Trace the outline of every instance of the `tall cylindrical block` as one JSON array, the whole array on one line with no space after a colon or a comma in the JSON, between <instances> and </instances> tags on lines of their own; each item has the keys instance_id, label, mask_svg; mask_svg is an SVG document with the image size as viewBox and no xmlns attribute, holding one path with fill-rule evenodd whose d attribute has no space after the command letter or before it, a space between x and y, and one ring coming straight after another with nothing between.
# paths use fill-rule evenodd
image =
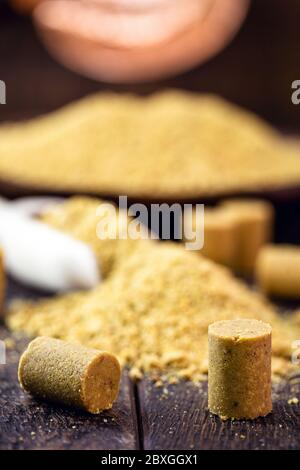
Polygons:
<instances>
[{"instance_id":1,"label":"tall cylindrical block","mask_svg":"<svg viewBox=\"0 0 300 470\"><path fill-rule=\"evenodd\" d=\"M21 386L26 391L38 397L46 400L80 408L92 413L98 413L103 410L111 407L118 394L120 379L120 366L116 358L108 353L48 337L38 337L30 343L20 360L18 373Z\"/></svg>"},{"instance_id":2,"label":"tall cylindrical block","mask_svg":"<svg viewBox=\"0 0 300 470\"><path fill-rule=\"evenodd\" d=\"M259 252L256 264L256 278L259 285L266 294L286 298L291 298L300 299L300 247L288 245L268 245Z\"/></svg>"},{"instance_id":3,"label":"tall cylindrical block","mask_svg":"<svg viewBox=\"0 0 300 470\"><path fill-rule=\"evenodd\" d=\"M223 419L254 419L260 416L265 416L272 410L271 391L271 326L256 320L239 319L241 320L218 321L209 326L208 334L209 348L209 387L208 402L209 410Z\"/></svg>"}]
</instances>

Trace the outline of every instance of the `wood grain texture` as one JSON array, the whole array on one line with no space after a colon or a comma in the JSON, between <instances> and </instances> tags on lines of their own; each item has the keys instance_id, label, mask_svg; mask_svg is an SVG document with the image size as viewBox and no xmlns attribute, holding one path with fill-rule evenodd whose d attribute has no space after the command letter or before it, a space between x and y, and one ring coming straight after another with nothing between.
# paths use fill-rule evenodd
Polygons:
<instances>
[{"instance_id":1,"label":"wood grain texture","mask_svg":"<svg viewBox=\"0 0 300 470\"><path fill-rule=\"evenodd\" d=\"M23 351L28 342L27 338L17 338L15 348L7 350L7 365L0 365L0 449L92 449L96 450L135 449L137 444L135 410L131 400L131 386L126 371L123 375L119 397L112 409L95 416L86 413L60 406L48 404L37 400L21 390L17 380L17 369L20 352ZM10 334L2 327L0 333L0 339L7 338Z\"/></svg>"},{"instance_id":2,"label":"wood grain texture","mask_svg":"<svg viewBox=\"0 0 300 470\"><path fill-rule=\"evenodd\" d=\"M296 397L300 400L300 374L287 382L275 386L273 391L274 411L267 417L252 421L222 422L218 417L210 415L207 409L207 384L203 383L199 386L186 382L157 389L149 379L145 379L135 386L129 381L126 371L123 376L120 396L113 409L98 416L90 416L85 413L35 400L20 389L17 379L17 367L20 353L24 350L29 340L21 335L14 335L1 326L0 331L0 339L11 338L15 343L7 351L7 365L0 365L0 449L91 449L104 450L145 448L146 450L205 449L300 449L300 404L287 404L290 398ZM7 294L8 300L19 298L37 298L46 295L9 280Z\"/></svg>"},{"instance_id":3,"label":"wood grain texture","mask_svg":"<svg viewBox=\"0 0 300 470\"><path fill-rule=\"evenodd\" d=\"M145 450L170 449L174 450L199 449L233 449L237 450L250 449L254 450L283 449L300 449L300 444L300 373L291 380L273 386L273 411L269 416L251 421L229 421L223 422L216 416L211 415L207 408L207 382L197 386L191 383L184 382L180 384L156 388L149 379L144 380L139 386L140 415L142 416L142 431ZM288 404L288 400L292 397L298 397L299 404Z\"/></svg>"},{"instance_id":4,"label":"wood grain texture","mask_svg":"<svg viewBox=\"0 0 300 470\"><path fill-rule=\"evenodd\" d=\"M98 450L135 449L137 444L135 411L131 397L131 386L126 372L124 372L119 396L112 409L95 416L75 410L38 401L20 389L17 379L17 368L20 353L29 341L25 338L17 338L15 348L7 350L7 365L0 365L0 449L91 449ZM0 329L0 340L9 336L5 328Z\"/></svg>"},{"instance_id":5,"label":"wood grain texture","mask_svg":"<svg viewBox=\"0 0 300 470\"><path fill-rule=\"evenodd\" d=\"M133 394L133 388L126 371L123 374L119 397L111 410L93 416L83 412L39 401L22 391L17 380L17 371L20 354L25 348L29 341L24 335L12 335L4 326L0 326L0 341L9 338L13 341L12 347L7 349L6 365L0 365L0 449L92 449L96 450L136 449L138 445L137 424ZM7 301L18 298L29 298L36 299L48 294L35 291L8 279Z\"/></svg>"}]
</instances>

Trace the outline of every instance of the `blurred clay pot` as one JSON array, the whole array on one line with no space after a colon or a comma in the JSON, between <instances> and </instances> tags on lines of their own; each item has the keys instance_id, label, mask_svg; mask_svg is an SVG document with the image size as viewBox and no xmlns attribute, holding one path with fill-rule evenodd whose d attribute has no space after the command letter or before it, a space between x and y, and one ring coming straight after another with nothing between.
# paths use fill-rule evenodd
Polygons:
<instances>
[{"instance_id":1,"label":"blurred clay pot","mask_svg":"<svg viewBox=\"0 0 300 470\"><path fill-rule=\"evenodd\" d=\"M165 0L45 0L34 9L34 20L43 41L54 57L72 70L97 80L110 82L129 83L153 80L170 76L186 70L208 59L224 47L233 37L244 20L250 0Z\"/></svg>"}]
</instances>

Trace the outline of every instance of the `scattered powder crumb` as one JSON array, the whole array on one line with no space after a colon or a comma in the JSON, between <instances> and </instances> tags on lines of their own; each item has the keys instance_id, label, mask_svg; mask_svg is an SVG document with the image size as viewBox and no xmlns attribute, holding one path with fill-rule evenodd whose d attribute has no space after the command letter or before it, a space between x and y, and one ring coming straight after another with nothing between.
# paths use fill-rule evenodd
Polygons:
<instances>
[{"instance_id":1,"label":"scattered powder crumb","mask_svg":"<svg viewBox=\"0 0 300 470\"><path fill-rule=\"evenodd\" d=\"M174 384L178 384L179 381L177 377L173 376L168 379L169 384L174 385Z\"/></svg>"},{"instance_id":2,"label":"scattered powder crumb","mask_svg":"<svg viewBox=\"0 0 300 470\"><path fill-rule=\"evenodd\" d=\"M246 440L246 436L242 434L240 435L240 439L244 440L245 438Z\"/></svg>"},{"instance_id":3,"label":"scattered powder crumb","mask_svg":"<svg viewBox=\"0 0 300 470\"><path fill-rule=\"evenodd\" d=\"M281 377L298 368L290 361L292 342L300 337L300 316L290 316L285 319L278 314L272 305L232 276L228 270L174 243L162 243L149 240L99 240L96 235L96 227L99 220L95 212L101 202L95 199L75 197L44 215L45 222L90 244L94 250L104 274L103 283L89 292L75 292L36 302L16 301L10 307L6 320L11 329L23 331L32 336L45 335L81 343L87 346L109 351L118 356L121 364L129 366L132 375L140 379L142 373L150 373L156 381L163 376L200 382L207 373L207 326L215 321L237 318L255 318L271 324L273 329L273 374Z\"/></svg>"},{"instance_id":4,"label":"scattered powder crumb","mask_svg":"<svg viewBox=\"0 0 300 470\"><path fill-rule=\"evenodd\" d=\"M33 431L32 430L30 434L32 435L30 436L35 436L37 434Z\"/></svg>"},{"instance_id":5,"label":"scattered powder crumb","mask_svg":"<svg viewBox=\"0 0 300 470\"><path fill-rule=\"evenodd\" d=\"M140 369L136 367L132 367L130 371L129 372L129 377L133 380L141 380L143 376L143 374Z\"/></svg>"},{"instance_id":6,"label":"scattered powder crumb","mask_svg":"<svg viewBox=\"0 0 300 470\"><path fill-rule=\"evenodd\" d=\"M155 386L155 387L159 388L163 387L163 381L161 380L156 380L154 384Z\"/></svg>"},{"instance_id":7,"label":"scattered powder crumb","mask_svg":"<svg viewBox=\"0 0 300 470\"><path fill-rule=\"evenodd\" d=\"M297 397L293 397L289 399L287 403L290 405L297 405L299 403L299 399Z\"/></svg>"}]
</instances>

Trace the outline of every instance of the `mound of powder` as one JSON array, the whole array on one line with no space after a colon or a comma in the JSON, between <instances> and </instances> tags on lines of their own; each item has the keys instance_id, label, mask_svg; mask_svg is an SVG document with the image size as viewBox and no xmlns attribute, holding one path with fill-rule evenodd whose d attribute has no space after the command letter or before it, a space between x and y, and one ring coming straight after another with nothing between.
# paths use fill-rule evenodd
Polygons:
<instances>
[{"instance_id":1,"label":"mound of powder","mask_svg":"<svg viewBox=\"0 0 300 470\"><path fill-rule=\"evenodd\" d=\"M271 128L257 117L230 104L217 97L176 92L166 92L146 99L127 95L99 94L70 105L45 117L19 124L6 124L0 127L0 179L26 187L104 195L114 195L125 194L138 197L179 198L253 191L300 184L300 161L299 152L292 148Z\"/></svg>"},{"instance_id":2,"label":"mound of powder","mask_svg":"<svg viewBox=\"0 0 300 470\"><path fill-rule=\"evenodd\" d=\"M51 210L43 219L50 224L92 245L99 263L106 266L106 277L101 285L89 292L77 292L36 302L17 301L10 307L7 323L11 329L24 331L32 336L45 335L81 343L90 347L107 350L117 355L123 365L130 366L131 375L138 378L145 371L156 377L165 375L170 381L185 378L195 381L201 380L207 372L207 335L208 325L218 320L245 318L255 318L271 324L273 329L273 374L284 375L293 369L291 361L292 341L300 337L300 316L284 319L258 294L253 292L242 283L234 278L227 269L219 266L197 254L185 251L183 247L172 242L165 243L146 240L99 240L96 235L97 216L96 211L100 201L86 198L72 198L60 207Z\"/></svg>"}]
</instances>

